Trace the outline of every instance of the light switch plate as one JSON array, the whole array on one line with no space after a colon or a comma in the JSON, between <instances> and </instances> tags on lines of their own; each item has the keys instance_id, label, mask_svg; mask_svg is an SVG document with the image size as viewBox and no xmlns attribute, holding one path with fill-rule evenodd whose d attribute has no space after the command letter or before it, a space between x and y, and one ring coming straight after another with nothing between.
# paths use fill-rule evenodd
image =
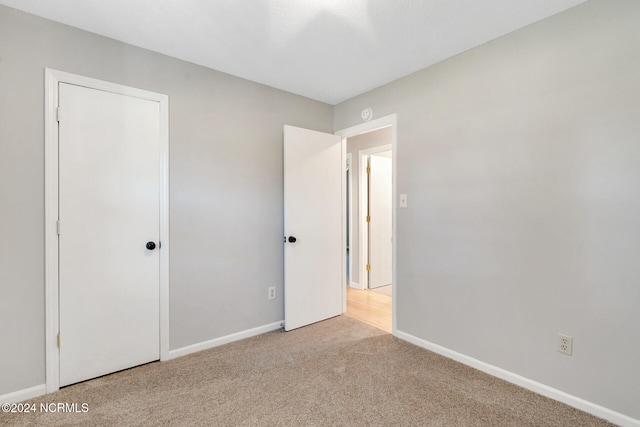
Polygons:
<instances>
[{"instance_id":1,"label":"light switch plate","mask_svg":"<svg viewBox=\"0 0 640 427\"><path fill-rule=\"evenodd\" d=\"M399 207L402 208L406 208L407 206L407 194L400 194L399 197Z\"/></svg>"}]
</instances>

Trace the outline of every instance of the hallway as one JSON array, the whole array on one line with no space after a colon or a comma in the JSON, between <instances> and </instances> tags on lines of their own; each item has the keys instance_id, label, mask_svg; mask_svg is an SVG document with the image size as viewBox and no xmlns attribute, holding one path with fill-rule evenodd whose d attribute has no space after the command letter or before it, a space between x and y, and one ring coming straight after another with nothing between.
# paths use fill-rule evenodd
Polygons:
<instances>
[{"instance_id":1,"label":"hallway","mask_svg":"<svg viewBox=\"0 0 640 427\"><path fill-rule=\"evenodd\" d=\"M392 334L392 297L388 296L369 290L358 290L347 286L347 310L346 315L353 318L388 332Z\"/></svg>"}]
</instances>

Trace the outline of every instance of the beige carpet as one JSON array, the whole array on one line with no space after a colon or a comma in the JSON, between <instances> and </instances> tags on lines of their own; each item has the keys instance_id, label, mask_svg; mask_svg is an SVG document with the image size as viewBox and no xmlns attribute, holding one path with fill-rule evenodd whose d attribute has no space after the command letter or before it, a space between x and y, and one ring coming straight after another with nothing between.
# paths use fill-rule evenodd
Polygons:
<instances>
[{"instance_id":1,"label":"beige carpet","mask_svg":"<svg viewBox=\"0 0 640 427\"><path fill-rule=\"evenodd\" d=\"M71 386L29 402L88 403L88 413L0 414L0 425L84 425L122 426L172 425L191 426L602 426L610 424L562 404L535 394L397 339L379 330L344 316L332 319L290 332L277 331L162 363L154 363Z\"/></svg>"}]
</instances>

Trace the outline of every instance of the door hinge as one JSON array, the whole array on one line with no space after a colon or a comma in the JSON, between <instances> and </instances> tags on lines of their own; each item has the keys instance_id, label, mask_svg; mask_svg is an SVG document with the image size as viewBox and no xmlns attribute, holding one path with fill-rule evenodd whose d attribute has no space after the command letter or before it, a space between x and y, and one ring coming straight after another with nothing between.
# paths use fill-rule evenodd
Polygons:
<instances>
[{"instance_id":1,"label":"door hinge","mask_svg":"<svg viewBox=\"0 0 640 427\"><path fill-rule=\"evenodd\" d=\"M370 174L371 170L371 168L369 167L366 168L366 173L369 174Z\"/></svg>"},{"instance_id":2,"label":"door hinge","mask_svg":"<svg viewBox=\"0 0 640 427\"><path fill-rule=\"evenodd\" d=\"M369 271L371 270L371 268L370 264L367 264L366 266L366 270Z\"/></svg>"},{"instance_id":3,"label":"door hinge","mask_svg":"<svg viewBox=\"0 0 640 427\"><path fill-rule=\"evenodd\" d=\"M60 220L57 220L56 225L56 229L57 235L60 235Z\"/></svg>"},{"instance_id":4,"label":"door hinge","mask_svg":"<svg viewBox=\"0 0 640 427\"><path fill-rule=\"evenodd\" d=\"M368 214L366 217L366 222L370 222L371 220L371 218Z\"/></svg>"},{"instance_id":5,"label":"door hinge","mask_svg":"<svg viewBox=\"0 0 640 427\"><path fill-rule=\"evenodd\" d=\"M60 122L61 112L60 107L57 107L56 110L56 119L59 123Z\"/></svg>"},{"instance_id":6,"label":"door hinge","mask_svg":"<svg viewBox=\"0 0 640 427\"><path fill-rule=\"evenodd\" d=\"M61 340L60 333L58 333L57 338L57 345L59 349L60 347Z\"/></svg>"}]
</instances>

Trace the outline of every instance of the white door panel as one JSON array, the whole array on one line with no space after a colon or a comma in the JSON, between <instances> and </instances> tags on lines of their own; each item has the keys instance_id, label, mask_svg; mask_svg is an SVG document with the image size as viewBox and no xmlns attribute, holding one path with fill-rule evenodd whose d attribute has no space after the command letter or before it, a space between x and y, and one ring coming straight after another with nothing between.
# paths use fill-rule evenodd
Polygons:
<instances>
[{"instance_id":1,"label":"white door panel","mask_svg":"<svg viewBox=\"0 0 640 427\"><path fill-rule=\"evenodd\" d=\"M373 155L370 158L369 191L369 207L370 211L369 234L369 289L391 284L392 280L392 158Z\"/></svg>"},{"instance_id":2,"label":"white door panel","mask_svg":"<svg viewBox=\"0 0 640 427\"><path fill-rule=\"evenodd\" d=\"M59 241L60 267L59 271L60 355L60 386L66 385L159 359L159 248L150 251L144 246L148 242L159 242L160 177L160 115L158 102L68 84L60 82L59 97L61 116L59 128L59 214L61 230Z\"/></svg>"},{"instance_id":3,"label":"white door panel","mask_svg":"<svg viewBox=\"0 0 640 427\"><path fill-rule=\"evenodd\" d=\"M284 132L284 227L286 237L295 236L296 243L285 242L285 329L290 330L342 314L343 310L343 291L342 287L343 269L342 223L343 213L343 151L340 137L333 135L285 125Z\"/></svg>"}]
</instances>

